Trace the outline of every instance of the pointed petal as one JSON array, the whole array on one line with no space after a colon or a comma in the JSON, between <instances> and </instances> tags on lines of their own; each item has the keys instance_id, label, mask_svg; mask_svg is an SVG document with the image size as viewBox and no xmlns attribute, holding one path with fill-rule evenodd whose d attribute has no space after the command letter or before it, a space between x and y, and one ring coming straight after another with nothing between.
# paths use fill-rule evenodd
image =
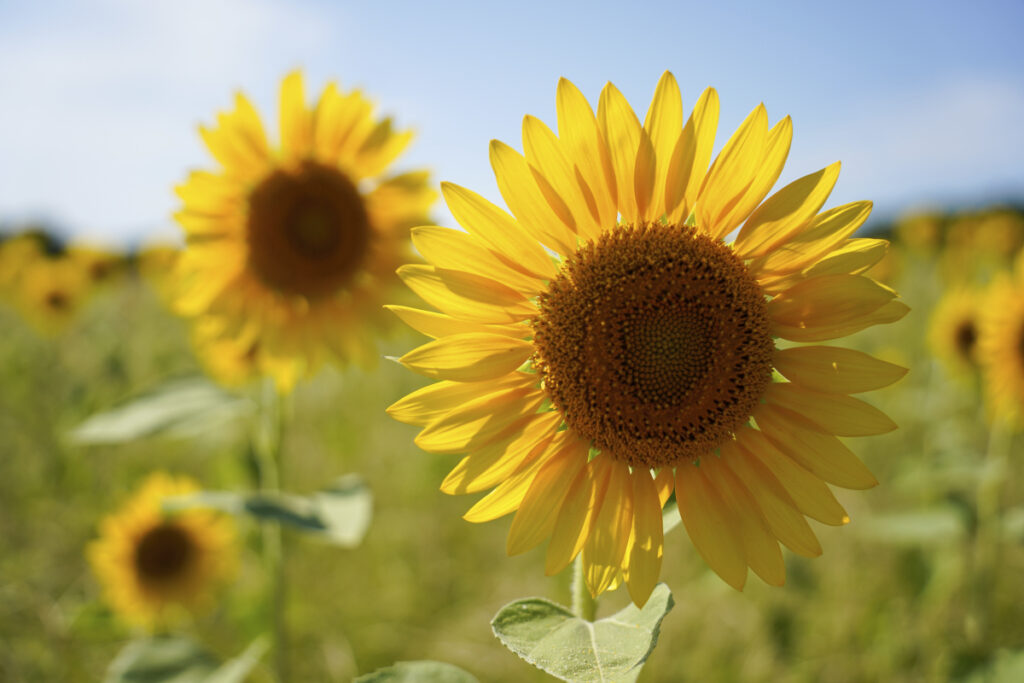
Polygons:
<instances>
[{"instance_id":1,"label":"pointed petal","mask_svg":"<svg viewBox=\"0 0 1024 683\"><path fill-rule=\"evenodd\" d=\"M557 453L539 470L523 500L512 522L507 539L506 552L511 556L527 551L538 545L550 536L555 526L558 513L570 484L586 464L589 449L584 441L571 441Z\"/></svg>"},{"instance_id":2,"label":"pointed petal","mask_svg":"<svg viewBox=\"0 0 1024 683\"><path fill-rule=\"evenodd\" d=\"M587 463L570 486L562 503L546 554L545 571L546 575L553 575L563 570L577 555L582 549L589 536L603 503L611 471L612 459L599 457Z\"/></svg>"},{"instance_id":3,"label":"pointed petal","mask_svg":"<svg viewBox=\"0 0 1024 683\"><path fill-rule=\"evenodd\" d=\"M698 552L712 570L735 589L742 590L746 582L747 570L746 556L738 532L734 527L725 503L698 465L683 463L676 467L676 499L685 528Z\"/></svg>"},{"instance_id":4,"label":"pointed petal","mask_svg":"<svg viewBox=\"0 0 1024 683\"><path fill-rule=\"evenodd\" d=\"M405 354L398 360L406 367L427 377L465 382L475 382L498 378L514 371L534 354L532 343L502 335L469 333L444 337L427 343Z\"/></svg>"},{"instance_id":5,"label":"pointed petal","mask_svg":"<svg viewBox=\"0 0 1024 683\"><path fill-rule=\"evenodd\" d=\"M778 350L774 354L773 363L777 370L790 381L812 390L825 393L853 394L881 388L892 384L900 379L907 373L907 369L875 358L865 353L851 349L827 346L805 346Z\"/></svg>"},{"instance_id":6,"label":"pointed petal","mask_svg":"<svg viewBox=\"0 0 1024 683\"><path fill-rule=\"evenodd\" d=\"M627 585L632 601L638 606L644 606L657 582L661 571L663 552L663 530L662 507L654 480L648 472L638 471L633 474L633 493L634 515L633 540L629 552Z\"/></svg>"},{"instance_id":7,"label":"pointed petal","mask_svg":"<svg viewBox=\"0 0 1024 683\"><path fill-rule=\"evenodd\" d=\"M584 578L590 592L595 597L607 590L622 568L625 551L633 523L633 501L631 476L627 465L617 461L612 463L608 486L603 503L583 548ZM597 457L611 457L604 455Z\"/></svg>"},{"instance_id":8,"label":"pointed petal","mask_svg":"<svg viewBox=\"0 0 1024 683\"><path fill-rule=\"evenodd\" d=\"M858 399L842 394L828 394L810 391L792 383L776 382L769 386L763 397L765 404L775 405L794 413L805 421L811 429L840 436L865 436L881 434L894 430L898 427L890 418L873 406Z\"/></svg>"}]
</instances>

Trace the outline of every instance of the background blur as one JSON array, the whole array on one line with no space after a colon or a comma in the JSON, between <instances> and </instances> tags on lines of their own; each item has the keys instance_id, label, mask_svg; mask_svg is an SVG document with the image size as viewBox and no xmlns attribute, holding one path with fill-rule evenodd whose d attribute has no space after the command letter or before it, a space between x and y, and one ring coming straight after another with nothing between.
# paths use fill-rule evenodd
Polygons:
<instances>
[{"instance_id":1,"label":"background blur","mask_svg":"<svg viewBox=\"0 0 1024 683\"><path fill-rule=\"evenodd\" d=\"M825 554L814 561L787 554L788 585L775 590L752 578L744 594L735 592L707 570L680 528L667 535L664 577L677 601L640 681L1023 681L1024 471L1021 436L989 433L975 376L945 369L926 346L930 312L954 278L984 284L1008 265L1024 240L1024 127L1023 5L1018 1L965 3L653 3L631 8L615 3L357 3L183 0L175 3L66 2L0 4L0 230L11 235L31 227L127 253L140 244L179 241L172 188L190 169L210 166L196 129L229 105L236 89L250 94L272 132L279 80L290 68L304 68L310 93L332 78L364 89L382 111L419 134L397 168L431 167L436 180L453 180L501 203L486 156L491 137L519 147L521 117L529 112L554 125L556 79L566 75L595 103L602 84L610 79L642 113L663 70L674 71L688 109L706 85L717 87L722 101L718 146L758 102L765 101L772 122L791 113L796 133L780 185L841 158L844 168L828 207L863 198L876 201L866 230L893 237L893 253L874 275L898 290L914 311L903 322L862 333L852 345L912 368L906 380L869 398L902 425L894 434L849 442L883 484L868 492L836 491L854 521L840 530L813 524ZM162 305L158 282L121 267L116 278L94 290L61 335L42 334L9 304L0 309L0 681L96 681L131 634L106 608L82 554L99 523L154 468L191 474L210 488L241 489L254 483L243 427L225 428L198 440L163 438L112 447L74 445L66 435L87 417L171 378L200 373L184 324ZM457 459L423 454L413 444L414 429L388 419L383 408L425 382L384 360L376 370L327 371L295 392L295 421L286 435L285 476L289 490L311 492L346 471L362 473L376 496L375 518L362 548L342 550L288 535L292 592L288 607L298 681L343 681L399 660L434 659L459 664L485 681L551 681L499 645L487 624L502 604L534 594L568 603L568 575L544 579L542 551L505 558L508 519L478 526L459 519L473 500L446 496L436 488ZM195 633L222 655L237 653L264 629L268 613L254 527L242 525L248 538L239 579L215 612L195 623ZM407 332L380 343L380 355L398 355L423 340ZM602 616L628 602L620 590L602 601ZM433 210L438 224L455 225L441 202Z\"/></svg>"}]
</instances>

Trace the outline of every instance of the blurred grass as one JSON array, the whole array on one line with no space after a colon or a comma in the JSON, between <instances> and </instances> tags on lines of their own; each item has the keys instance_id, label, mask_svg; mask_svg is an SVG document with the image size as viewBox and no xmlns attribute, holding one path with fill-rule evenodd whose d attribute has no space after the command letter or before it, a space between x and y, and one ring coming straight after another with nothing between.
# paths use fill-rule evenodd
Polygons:
<instances>
[{"instance_id":1,"label":"blurred grass","mask_svg":"<svg viewBox=\"0 0 1024 683\"><path fill-rule=\"evenodd\" d=\"M677 601L640 681L939 681L963 679L1024 645L1021 539L999 536L993 522L979 526L976 498L989 437L973 388L950 382L923 349L926 314L940 288L927 264L910 261L896 284L914 310L903 322L865 332L856 339L860 347L913 368L903 382L868 397L902 425L893 435L847 441L876 473L882 485L868 492L836 491L854 521L838 530L811 522L825 547L823 557L809 560L787 553L788 586L771 589L752 576L745 592L738 594L707 570L680 527L668 534L663 575ZM148 471L159 469L191 474L209 488L244 489L255 484L245 435L222 431L193 441L157 439L115 447L73 447L65 435L84 418L169 378L199 372L187 345L185 325L163 310L147 287L129 278L86 309L73 328L57 339L38 338L10 309L0 309L0 531L6 548L0 555L0 681L95 681L131 635L107 610L82 555L101 517L119 505ZM289 534L286 539L294 680L343 681L399 660L432 659L458 664L487 682L552 680L505 650L490 633L489 620L506 602L536 594L568 604L568 575L544 578L542 549L509 559L503 552L509 519L477 526L460 520L473 499L444 496L437 487L457 457L427 455L413 446L414 429L388 419L383 408L426 381L383 359L377 370L326 371L296 390L293 419L285 435L284 488L298 493L314 491L342 473L360 472L375 494L375 518L363 547L344 551ZM248 525L241 573L217 610L194 624L200 638L225 657L238 653L267 627L268 611L256 529ZM1001 510L1024 506L1021 464L1010 457L999 481ZM901 538L878 532L892 527L890 516L936 512L954 520L952 534L916 519ZM381 355L399 355L419 341L409 333L381 343ZM618 610L629 600L622 590L603 599L599 616ZM1008 446L1019 452L1020 437Z\"/></svg>"}]
</instances>

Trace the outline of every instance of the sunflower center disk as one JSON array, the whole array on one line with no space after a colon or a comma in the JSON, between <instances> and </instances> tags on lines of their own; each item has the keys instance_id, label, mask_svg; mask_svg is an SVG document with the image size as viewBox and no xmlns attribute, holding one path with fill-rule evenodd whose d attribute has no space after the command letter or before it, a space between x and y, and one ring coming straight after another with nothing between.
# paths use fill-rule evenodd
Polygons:
<instances>
[{"instance_id":1,"label":"sunflower center disk","mask_svg":"<svg viewBox=\"0 0 1024 683\"><path fill-rule=\"evenodd\" d=\"M354 184L338 169L312 162L306 162L297 170L276 170L261 182L250 195L247 227L250 265L266 284L284 293L316 298L336 293L348 284L365 260L370 246L371 229L363 200Z\"/></svg>"},{"instance_id":2,"label":"sunflower center disk","mask_svg":"<svg viewBox=\"0 0 1024 683\"><path fill-rule=\"evenodd\" d=\"M163 524L152 529L143 536L136 547L135 560L136 569L143 579L159 581L174 578L182 573L193 554L193 541L183 529L172 524Z\"/></svg>"},{"instance_id":3,"label":"sunflower center disk","mask_svg":"<svg viewBox=\"0 0 1024 683\"><path fill-rule=\"evenodd\" d=\"M973 357L973 352L977 339L977 332L972 321L963 321L957 327L955 331L955 346L960 357L966 360L971 360Z\"/></svg>"},{"instance_id":4,"label":"sunflower center disk","mask_svg":"<svg viewBox=\"0 0 1024 683\"><path fill-rule=\"evenodd\" d=\"M763 292L730 248L686 226L652 224L621 227L580 248L565 264L540 299L540 313L533 323L536 350L535 364L552 399L568 425L599 448L631 466L653 468L670 466L711 453L748 419L771 380L773 343Z\"/></svg>"}]
</instances>

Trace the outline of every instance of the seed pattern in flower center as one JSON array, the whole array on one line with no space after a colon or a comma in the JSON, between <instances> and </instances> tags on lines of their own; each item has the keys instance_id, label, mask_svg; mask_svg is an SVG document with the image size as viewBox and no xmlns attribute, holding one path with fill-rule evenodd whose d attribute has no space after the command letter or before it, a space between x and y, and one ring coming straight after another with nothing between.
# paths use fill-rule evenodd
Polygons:
<instances>
[{"instance_id":1,"label":"seed pattern in flower center","mask_svg":"<svg viewBox=\"0 0 1024 683\"><path fill-rule=\"evenodd\" d=\"M533 321L536 364L545 388L568 425L600 449L633 466L656 468L696 459L713 451L747 421L771 380L773 343L763 291L729 247L685 226L645 224L637 226L622 226L585 245L569 258L540 300L540 313Z\"/></svg>"},{"instance_id":2,"label":"seed pattern in flower center","mask_svg":"<svg viewBox=\"0 0 1024 683\"><path fill-rule=\"evenodd\" d=\"M250 266L266 284L284 293L316 298L336 293L347 285L366 260L370 245L372 232L363 200L354 184L338 169L308 161L295 170L278 169L262 181L250 195L247 227Z\"/></svg>"},{"instance_id":3,"label":"seed pattern in flower center","mask_svg":"<svg viewBox=\"0 0 1024 683\"><path fill-rule=\"evenodd\" d=\"M160 581L173 579L180 576L192 558L194 552L193 541L186 531L174 524L164 523L151 529L139 540L135 554L135 565L140 578L149 581Z\"/></svg>"}]
</instances>

